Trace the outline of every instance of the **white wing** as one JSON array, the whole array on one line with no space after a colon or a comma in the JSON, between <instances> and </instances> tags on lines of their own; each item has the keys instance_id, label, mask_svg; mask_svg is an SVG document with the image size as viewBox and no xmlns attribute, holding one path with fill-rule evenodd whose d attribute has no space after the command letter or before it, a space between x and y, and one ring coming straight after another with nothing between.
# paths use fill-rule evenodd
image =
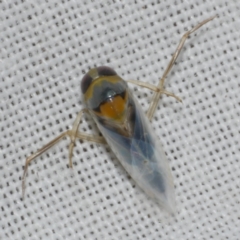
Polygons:
<instances>
[{"instance_id":1,"label":"white wing","mask_svg":"<svg viewBox=\"0 0 240 240\"><path fill-rule=\"evenodd\" d=\"M130 95L133 106L133 116L130 121L133 121L132 126L133 126L132 133L133 133L131 137L127 137L120 134L107 124L103 122L98 121L98 119L93 116L101 132L109 145L126 170L136 182L146 193L146 194L159 203L166 209L171 212L174 212L175 208L174 193L174 187L171 173L167 159L160 143L156 136L154 134L153 130L150 125L148 120L142 111L135 99Z\"/></svg>"}]
</instances>

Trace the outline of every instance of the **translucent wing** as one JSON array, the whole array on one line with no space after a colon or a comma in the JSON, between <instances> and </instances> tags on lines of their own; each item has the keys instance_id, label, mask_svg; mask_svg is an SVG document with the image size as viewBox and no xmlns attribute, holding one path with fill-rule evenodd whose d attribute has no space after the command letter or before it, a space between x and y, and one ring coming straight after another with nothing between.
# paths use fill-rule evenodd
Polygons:
<instances>
[{"instance_id":1,"label":"translucent wing","mask_svg":"<svg viewBox=\"0 0 240 240\"><path fill-rule=\"evenodd\" d=\"M123 135L107 124L107 122L99 121L99 119L93 116L101 132L109 145L126 170L136 182L146 193L146 194L159 203L166 209L171 212L174 212L175 207L174 194L174 189L171 172L165 154L159 141L155 135L150 125L148 120L142 111L141 107L138 104L134 97L129 94L132 108L131 107L132 115L129 121L132 121L132 131L131 138Z\"/></svg>"}]
</instances>

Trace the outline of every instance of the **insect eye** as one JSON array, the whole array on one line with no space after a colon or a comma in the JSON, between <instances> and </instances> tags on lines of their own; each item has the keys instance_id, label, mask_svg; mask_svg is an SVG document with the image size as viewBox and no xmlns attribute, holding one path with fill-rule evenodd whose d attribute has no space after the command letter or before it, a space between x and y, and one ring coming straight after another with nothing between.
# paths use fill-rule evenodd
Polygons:
<instances>
[{"instance_id":1,"label":"insect eye","mask_svg":"<svg viewBox=\"0 0 240 240\"><path fill-rule=\"evenodd\" d=\"M97 69L99 76L113 76L118 74L111 68L104 66L100 66L102 67L98 67Z\"/></svg>"},{"instance_id":2,"label":"insect eye","mask_svg":"<svg viewBox=\"0 0 240 240\"><path fill-rule=\"evenodd\" d=\"M81 88L83 95L85 93L92 82L93 78L92 80L92 77L87 74L86 73L82 79L81 84Z\"/></svg>"}]
</instances>

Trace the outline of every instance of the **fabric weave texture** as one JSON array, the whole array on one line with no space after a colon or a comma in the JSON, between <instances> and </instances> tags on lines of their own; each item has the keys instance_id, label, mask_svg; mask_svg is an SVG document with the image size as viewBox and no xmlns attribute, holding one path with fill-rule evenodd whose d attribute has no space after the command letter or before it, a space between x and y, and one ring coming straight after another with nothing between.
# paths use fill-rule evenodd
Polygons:
<instances>
[{"instance_id":1,"label":"fabric weave texture","mask_svg":"<svg viewBox=\"0 0 240 240\"><path fill-rule=\"evenodd\" d=\"M146 0L134 1L77 1L73 0L19 1L12 0L0 2L0 127L1 131L0 152L0 239L32 240L43 239L53 240L92 239L108 240L112 239L185 240L211 239L222 240L240 240L240 124L239 120L240 114L240 6L239 1L216 0L176 1L171 0L153 1ZM165 82L165 88L181 98L184 103L179 103L173 98L162 96L157 110L151 123L166 152L174 179L177 211L174 216L170 215L154 202L148 198L125 171L108 146L84 141L77 141L74 151L72 170L68 164L68 151L69 139L65 139L32 162L29 167L25 199L22 199L21 179L26 158L65 130L70 129L77 114L84 106L80 85L81 78L90 68L103 65L111 67L124 79L132 79L157 84L178 44L183 34L198 23L216 14L218 16L189 37L177 61ZM129 85L144 110L147 111L152 94L151 90ZM90 116L85 115L79 130L89 133L100 134Z\"/></svg>"}]
</instances>

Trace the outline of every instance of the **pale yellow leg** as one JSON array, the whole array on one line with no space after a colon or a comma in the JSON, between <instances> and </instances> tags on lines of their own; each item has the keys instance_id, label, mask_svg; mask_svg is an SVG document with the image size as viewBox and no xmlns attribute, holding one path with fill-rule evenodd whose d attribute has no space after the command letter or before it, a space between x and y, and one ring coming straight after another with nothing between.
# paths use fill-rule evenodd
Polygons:
<instances>
[{"instance_id":1,"label":"pale yellow leg","mask_svg":"<svg viewBox=\"0 0 240 240\"><path fill-rule=\"evenodd\" d=\"M67 136L69 136L71 140L71 142L69 148L69 158L70 156L69 163L70 167L72 167L72 159L71 161L72 156L72 152L75 142L76 139L80 139L94 142L99 143L106 143L105 139L103 137L91 135L89 134L78 132L78 127L80 123L82 115L82 113L86 110L82 110L78 115L73 125L73 129L62 133L44 146L36 152L27 158L25 163L23 176L22 179L22 195L24 199L25 189L25 185L28 167L30 163L30 162L56 144L63 138Z\"/></svg>"},{"instance_id":2,"label":"pale yellow leg","mask_svg":"<svg viewBox=\"0 0 240 240\"><path fill-rule=\"evenodd\" d=\"M157 87L161 90L160 91L155 93L152 98L149 109L147 113L147 117L151 120L155 111L156 110L159 99L162 93L165 93L166 95L166 91L164 90L163 89L164 82L167 75L170 71L180 53L183 47L186 40L189 36L189 35L197 30L202 26L215 18L216 16L212 17L211 17L203 21L194 27L183 35L178 46L173 55L166 69L163 74L162 78L161 78L159 83ZM167 94L167 95L175 97L177 99L179 98L174 95L175 94L169 93L171 94Z\"/></svg>"},{"instance_id":3,"label":"pale yellow leg","mask_svg":"<svg viewBox=\"0 0 240 240\"><path fill-rule=\"evenodd\" d=\"M160 89L154 85L149 83L143 82L136 80L125 80L128 82L132 84L146 88L147 88L153 91L158 92L160 91Z\"/></svg>"},{"instance_id":4,"label":"pale yellow leg","mask_svg":"<svg viewBox=\"0 0 240 240\"><path fill-rule=\"evenodd\" d=\"M73 124L73 125L70 138L71 140L71 142L69 146L69 165L72 169L72 155L73 149L75 145L76 136L77 134L79 125L82 118L83 113L87 111L88 110L84 109L80 111L77 116Z\"/></svg>"},{"instance_id":5,"label":"pale yellow leg","mask_svg":"<svg viewBox=\"0 0 240 240\"><path fill-rule=\"evenodd\" d=\"M144 82L143 82L136 80L127 80L127 82L143 87L147 88L153 91L157 92L161 94L167 94L165 95L173 97L180 102L182 102L181 98L180 98L172 93L165 90L166 89L161 89L158 87L157 87L154 85Z\"/></svg>"}]
</instances>

